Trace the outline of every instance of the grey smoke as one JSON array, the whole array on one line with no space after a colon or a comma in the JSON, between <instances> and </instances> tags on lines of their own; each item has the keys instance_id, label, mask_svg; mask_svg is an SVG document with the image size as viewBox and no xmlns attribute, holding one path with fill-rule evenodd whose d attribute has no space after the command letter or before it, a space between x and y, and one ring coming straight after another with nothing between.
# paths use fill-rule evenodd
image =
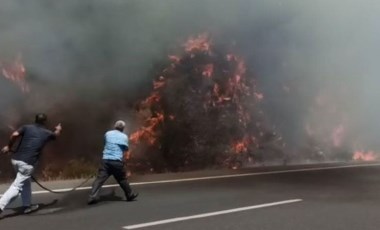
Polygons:
<instances>
[{"instance_id":1,"label":"grey smoke","mask_svg":"<svg viewBox=\"0 0 380 230\"><path fill-rule=\"evenodd\" d=\"M85 141L74 140L74 136L66 137L69 152L96 151L100 144L94 147L92 143L101 139L101 132L113 123L109 119L127 119L131 114L128 110L141 93L149 90L151 78L156 66L164 62L166 57L188 36L205 32L212 34L216 43L235 44L235 49L246 57L250 70L258 79L258 87L264 92L265 98L263 106L272 122L294 148L302 146L305 139L305 123L313 123L328 129L341 121L338 115L311 110L317 96L322 94L329 98L329 103L336 104L347 116L348 140L359 143L367 148L380 149L378 142L380 109L377 102L380 97L379 88L380 33L377 25L380 18L380 2L372 0L323 0L317 1L283 0L195 0L189 1L167 0L154 1L144 0L69 0L61 1L39 0L34 1L16 0L1 0L0 5L0 57L8 59L21 51L28 73L29 81L35 93L26 99L4 79L0 79L0 103L3 129L16 113L4 112L11 110L19 111L15 106L23 107L22 113L29 114L43 110L52 113L62 119L82 120L67 125L74 130L71 135L84 135ZM94 129L100 137L86 137L87 130L80 130L84 127ZM65 114L54 114L57 108L63 109ZM290 93L284 92L284 87L289 87Z\"/></svg>"}]
</instances>

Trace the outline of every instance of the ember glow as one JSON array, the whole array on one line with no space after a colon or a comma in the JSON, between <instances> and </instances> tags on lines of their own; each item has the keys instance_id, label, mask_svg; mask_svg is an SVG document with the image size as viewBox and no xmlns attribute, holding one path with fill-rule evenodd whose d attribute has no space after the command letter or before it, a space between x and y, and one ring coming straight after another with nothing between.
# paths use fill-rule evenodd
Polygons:
<instances>
[{"instance_id":1,"label":"ember glow","mask_svg":"<svg viewBox=\"0 0 380 230\"><path fill-rule=\"evenodd\" d=\"M30 91L29 86L26 81L26 70L22 61L22 56L18 54L14 61L8 62L0 62L0 66L1 68L2 74L4 77L18 86L22 92L26 93Z\"/></svg>"},{"instance_id":2,"label":"ember glow","mask_svg":"<svg viewBox=\"0 0 380 230\"><path fill-rule=\"evenodd\" d=\"M184 46L185 51L189 53L201 51L201 52L205 52L210 53L211 51L211 42L210 44L209 36L206 34L201 34L201 35L189 38L185 43L183 46Z\"/></svg>"},{"instance_id":3,"label":"ember glow","mask_svg":"<svg viewBox=\"0 0 380 230\"><path fill-rule=\"evenodd\" d=\"M237 154L243 154L248 152L248 149L251 143L250 144L250 139L248 138L244 138L243 140L235 142L232 147L233 148L233 152Z\"/></svg>"}]
</instances>

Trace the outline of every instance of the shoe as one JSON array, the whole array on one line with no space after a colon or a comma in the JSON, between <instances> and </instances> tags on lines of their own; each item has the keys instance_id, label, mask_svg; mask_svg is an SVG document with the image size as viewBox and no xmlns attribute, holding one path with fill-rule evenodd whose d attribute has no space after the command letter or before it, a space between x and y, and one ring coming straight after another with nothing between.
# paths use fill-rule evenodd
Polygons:
<instances>
[{"instance_id":1,"label":"shoe","mask_svg":"<svg viewBox=\"0 0 380 230\"><path fill-rule=\"evenodd\" d=\"M33 205L26 207L23 208L23 213L25 214L29 214L39 209L39 205L38 204L34 204L36 205Z\"/></svg>"},{"instance_id":2,"label":"shoe","mask_svg":"<svg viewBox=\"0 0 380 230\"><path fill-rule=\"evenodd\" d=\"M93 198L89 198L87 204L89 205L93 205L97 203L99 201L97 199Z\"/></svg>"},{"instance_id":3,"label":"shoe","mask_svg":"<svg viewBox=\"0 0 380 230\"><path fill-rule=\"evenodd\" d=\"M133 201L140 195L137 193L131 193L127 198L127 200L128 202Z\"/></svg>"}]
</instances>

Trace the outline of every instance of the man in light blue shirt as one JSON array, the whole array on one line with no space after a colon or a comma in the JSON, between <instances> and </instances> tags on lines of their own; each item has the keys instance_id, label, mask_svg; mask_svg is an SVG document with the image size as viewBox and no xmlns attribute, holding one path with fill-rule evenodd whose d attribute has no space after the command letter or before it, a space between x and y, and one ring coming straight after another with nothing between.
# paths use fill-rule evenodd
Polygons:
<instances>
[{"instance_id":1,"label":"man in light blue shirt","mask_svg":"<svg viewBox=\"0 0 380 230\"><path fill-rule=\"evenodd\" d=\"M128 149L128 136L124 133L120 131L117 129L109 131L105 133L105 144L103 152L103 160L112 160L123 161L124 151L125 153Z\"/></svg>"},{"instance_id":2,"label":"man in light blue shirt","mask_svg":"<svg viewBox=\"0 0 380 230\"><path fill-rule=\"evenodd\" d=\"M116 121L114 128L116 129L106 132L105 137L105 143L101 167L99 169L97 177L93 184L91 193L89 197L88 204L95 204L98 200L99 192L102 186L108 178L112 175L119 184L123 190L125 194L127 201L131 201L135 200L138 195L137 193L132 193L132 190L127 180L124 164L123 157L124 159L124 154L128 154L128 136L123 132L125 127L125 121Z\"/></svg>"}]
</instances>

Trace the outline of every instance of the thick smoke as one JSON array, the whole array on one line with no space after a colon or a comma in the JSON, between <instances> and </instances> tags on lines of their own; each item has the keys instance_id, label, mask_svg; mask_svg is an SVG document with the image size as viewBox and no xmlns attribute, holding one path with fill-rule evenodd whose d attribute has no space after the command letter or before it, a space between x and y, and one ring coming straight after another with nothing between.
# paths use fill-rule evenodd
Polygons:
<instances>
[{"instance_id":1,"label":"thick smoke","mask_svg":"<svg viewBox=\"0 0 380 230\"><path fill-rule=\"evenodd\" d=\"M237 52L246 57L247 65L256 76L259 86L264 94L263 105L269 119L286 140L291 151L296 152L311 141L323 146L333 146L331 136L334 129L344 125L340 151L351 151L356 148L380 150L377 140L379 126L377 121L380 114L376 99L380 97L378 88L379 33L376 24L379 20L380 3L376 1L334 0L309 1L293 0L284 1L234 0L199 0L187 1L165 0L158 1L138 0L115 0L49 1L1 0L0 5L0 61L11 60L21 53L27 72L27 80L31 88L31 93L24 95L10 82L0 77L0 129L4 135L9 133L9 123L15 126L30 119L31 114L42 111L49 113L55 122L61 120L66 130L63 138L52 151L57 152L64 158L98 157L102 142L102 132L117 118L129 119L132 113L131 109L137 99L146 96L151 88L152 73L171 51L190 35L209 32L218 43L234 44ZM312 134L306 132L308 126ZM3 138L1 144L7 143Z\"/></svg>"}]
</instances>

